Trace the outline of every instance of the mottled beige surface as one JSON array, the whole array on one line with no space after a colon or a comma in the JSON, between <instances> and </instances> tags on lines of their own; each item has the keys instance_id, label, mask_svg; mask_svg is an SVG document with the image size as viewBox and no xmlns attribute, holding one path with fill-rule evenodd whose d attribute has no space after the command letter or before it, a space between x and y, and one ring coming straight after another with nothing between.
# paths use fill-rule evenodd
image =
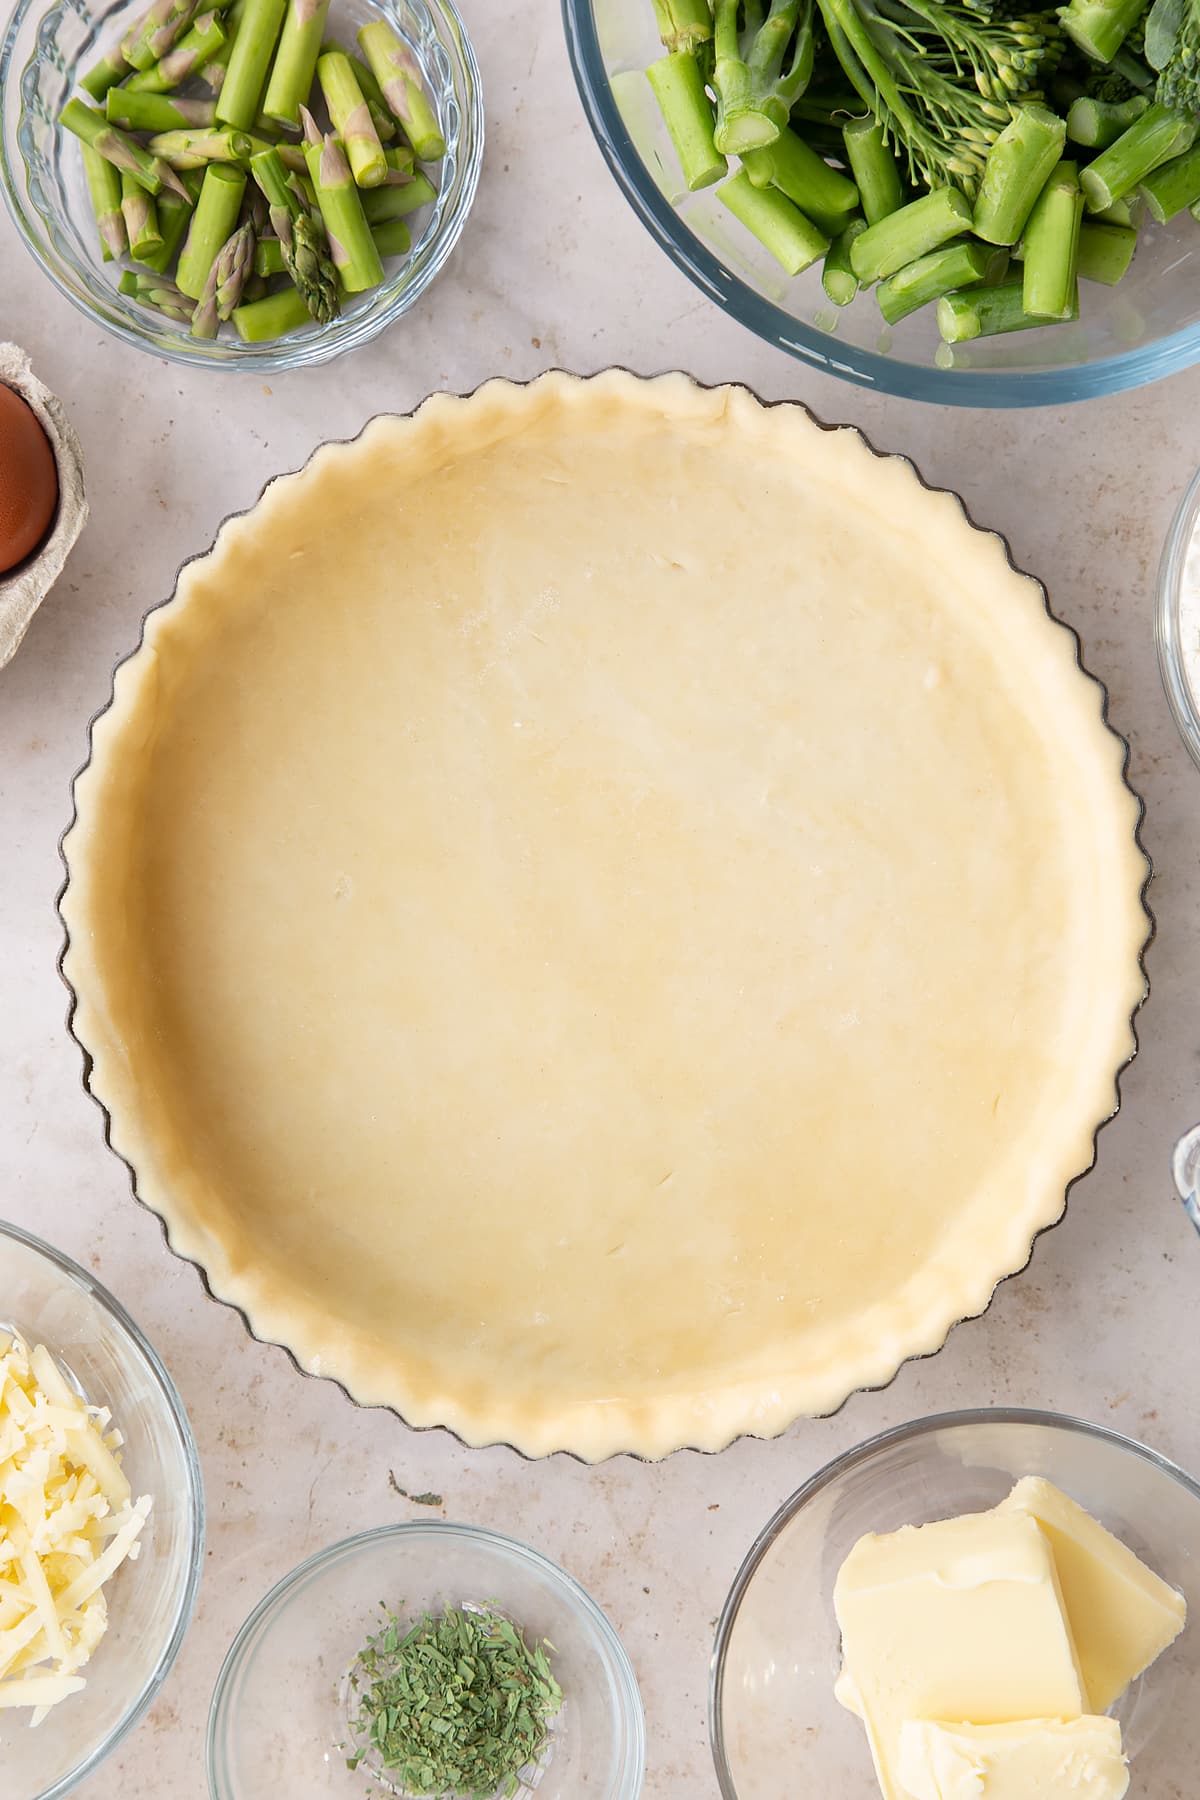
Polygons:
<instances>
[{"instance_id":1,"label":"mottled beige surface","mask_svg":"<svg viewBox=\"0 0 1200 1800\"><path fill-rule=\"evenodd\" d=\"M416 1423L451 1423L470 1440L588 1456L722 1447L744 1429L768 1434L892 1375L902 1355L928 1351L1020 1264L1090 1157L1143 988L1144 878L1120 744L1039 588L904 462L735 390L614 375L485 385L470 401L435 398L410 421L383 419L270 490L191 567L119 678L65 844L76 1027L141 1195L261 1334Z\"/></svg>"},{"instance_id":2,"label":"mottled beige surface","mask_svg":"<svg viewBox=\"0 0 1200 1800\"><path fill-rule=\"evenodd\" d=\"M1159 683L1152 637L1153 574L1172 510L1199 460L1200 371L1128 396L1055 412L993 415L915 407L817 376L727 321L662 258L617 192L579 113L554 7L526 11L467 0L489 88L489 162L465 247L414 315L349 361L273 382L185 373L118 347L56 295L0 216L4 333L24 340L50 385L69 399L92 475L93 521L0 685L0 1207L101 1270L160 1347L194 1415L209 1489L210 1549L196 1623L161 1702L80 1800L205 1800L201 1742L208 1697L230 1638L267 1586L303 1556L352 1529L440 1513L407 1503L389 1485L441 1494L447 1516L491 1524L535 1543L585 1582L620 1627L643 1682L650 1734L649 1800L716 1800L705 1718L711 1628L742 1555L775 1506L830 1457L878 1429L937 1409L995 1401L1057 1406L1129 1431L1200 1472L1192 1333L1200 1287L1200 1249L1170 1189L1169 1146L1200 1114L1200 778L1177 739ZM684 1454L650 1467L622 1460L591 1471L562 1457L531 1465L503 1450L468 1452L443 1434L410 1434L386 1413L353 1410L332 1385L298 1379L282 1353L249 1342L237 1317L205 1300L196 1274L167 1256L156 1221L129 1201L126 1173L102 1145L99 1116L79 1088L79 1055L65 1035L53 897L62 876L55 843L68 818L67 787L84 754L86 718L106 700L110 667L135 641L145 599L170 593L179 560L206 547L224 514L245 507L271 473L298 465L323 438L352 435L381 407L407 408L436 386L467 389L498 370L523 378L559 361L585 371L617 360L649 372L681 364L707 380L743 378L771 397L802 396L827 417L863 424L883 447L911 451L931 480L960 487L978 518L1009 533L1019 562L1045 576L1058 609L1080 628L1089 664L1109 683L1114 722L1132 739L1132 780L1147 795L1158 933L1148 959L1153 989L1119 1119L1102 1134L1099 1168L1076 1191L1066 1220L1039 1244L1030 1271L1003 1287L985 1317L956 1331L936 1359L908 1366L890 1389L772 1443L742 1442L715 1459Z\"/></svg>"}]
</instances>

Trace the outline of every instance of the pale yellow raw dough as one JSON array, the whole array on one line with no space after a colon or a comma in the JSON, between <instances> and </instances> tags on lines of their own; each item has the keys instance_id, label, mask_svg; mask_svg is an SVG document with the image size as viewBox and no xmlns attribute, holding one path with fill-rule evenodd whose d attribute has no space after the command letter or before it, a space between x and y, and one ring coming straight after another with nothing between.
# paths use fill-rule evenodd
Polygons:
<instances>
[{"instance_id":1,"label":"pale yellow raw dough","mask_svg":"<svg viewBox=\"0 0 1200 1800\"><path fill-rule=\"evenodd\" d=\"M953 498L924 490L908 464L739 391L613 374L430 400L412 420L384 419L280 481L182 574L174 603L152 614L79 780L65 903L77 1029L141 1195L256 1328L365 1400L533 1452L710 1447L832 1407L979 1309L1061 1209L1065 1184L1089 1164L1143 989L1137 807L1072 637Z\"/></svg>"}]
</instances>

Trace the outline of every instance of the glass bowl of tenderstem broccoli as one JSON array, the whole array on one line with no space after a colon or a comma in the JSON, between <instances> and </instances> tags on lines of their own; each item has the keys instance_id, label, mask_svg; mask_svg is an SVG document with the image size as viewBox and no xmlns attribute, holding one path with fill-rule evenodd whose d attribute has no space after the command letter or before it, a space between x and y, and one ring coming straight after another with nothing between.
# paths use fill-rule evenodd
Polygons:
<instances>
[{"instance_id":1,"label":"glass bowl of tenderstem broccoli","mask_svg":"<svg viewBox=\"0 0 1200 1800\"><path fill-rule=\"evenodd\" d=\"M1200 0L1073 0L1045 7L1034 0L562 0L568 45L587 115L611 170L650 234L705 293L760 336L833 375L912 398L977 406L1052 405L1140 385L1200 360Z\"/></svg>"},{"instance_id":2,"label":"glass bowl of tenderstem broccoli","mask_svg":"<svg viewBox=\"0 0 1200 1800\"><path fill-rule=\"evenodd\" d=\"M321 363L370 339L414 305L441 269L462 232L479 181L484 131L479 67L453 0L150 0L19 0L0 45L0 176L9 210L34 257L69 300L124 341L176 362L266 372Z\"/></svg>"}]
</instances>

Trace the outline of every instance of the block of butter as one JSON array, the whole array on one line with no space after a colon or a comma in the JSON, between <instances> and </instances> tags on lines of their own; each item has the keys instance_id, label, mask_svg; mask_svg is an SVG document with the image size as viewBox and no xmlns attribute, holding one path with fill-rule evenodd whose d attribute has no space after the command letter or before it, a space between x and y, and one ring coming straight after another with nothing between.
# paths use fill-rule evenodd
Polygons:
<instances>
[{"instance_id":1,"label":"block of butter","mask_svg":"<svg viewBox=\"0 0 1200 1800\"><path fill-rule=\"evenodd\" d=\"M1117 1721L1102 1717L1084 1717L1069 1721L1039 1719L1010 1724L981 1726L910 1720L901 1727L898 1774L906 1800L1041 1800L1042 1796L1069 1795L1072 1800L1122 1800L1129 1787L1129 1775Z\"/></svg>"},{"instance_id":2,"label":"block of butter","mask_svg":"<svg viewBox=\"0 0 1200 1800\"><path fill-rule=\"evenodd\" d=\"M860 1539L845 1558L835 1584L834 1605L842 1635L844 1672L838 1692L863 1719L884 1800L907 1800L898 1774L901 1732L906 1719L966 1721L979 1725L1043 1718L1075 1719L1091 1710L1066 1620L1050 1544L1034 1517L1017 1510L974 1514Z\"/></svg>"},{"instance_id":3,"label":"block of butter","mask_svg":"<svg viewBox=\"0 0 1200 1800\"><path fill-rule=\"evenodd\" d=\"M1022 1513L1038 1521L1050 1543L1092 1713L1105 1712L1133 1679L1144 1670L1170 1645L1186 1623L1186 1605L1183 1597L1070 1498L1044 1479L1030 1477L1020 1480L998 1510L1002 1513Z\"/></svg>"}]
</instances>

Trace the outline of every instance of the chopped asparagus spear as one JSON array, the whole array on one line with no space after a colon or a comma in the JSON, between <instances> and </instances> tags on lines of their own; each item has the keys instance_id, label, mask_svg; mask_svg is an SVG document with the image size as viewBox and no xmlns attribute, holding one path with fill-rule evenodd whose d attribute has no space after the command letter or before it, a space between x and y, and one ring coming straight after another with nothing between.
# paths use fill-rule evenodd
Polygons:
<instances>
[{"instance_id":1,"label":"chopped asparagus spear","mask_svg":"<svg viewBox=\"0 0 1200 1800\"><path fill-rule=\"evenodd\" d=\"M1024 236L1023 302L1026 313L1048 319L1070 319L1077 304L1077 271L1079 239L1083 208L1077 164L1063 159L1046 184L1032 212Z\"/></svg>"},{"instance_id":2,"label":"chopped asparagus spear","mask_svg":"<svg viewBox=\"0 0 1200 1800\"><path fill-rule=\"evenodd\" d=\"M388 172L386 180L395 183L413 178L415 162L412 150L407 147L390 147L384 151Z\"/></svg>"},{"instance_id":3,"label":"chopped asparagus spear","mask_svg":"<svg viewBox=\"0 0 1200 1800\"><path fill-rule=\"evenodd\" d=\"M162 159L144 148L134 139L108 123L105 115L76 98L67 102L59 116L59 122L122 172L129 172L148 193L157 194L165 186L186 197L186 191L178 177Z\"/></svg>"},{"instance_id":4,"label":"chopped asparagus spear","mask_svg":"<svg viewBox=\"0 0 1200 1800\"><path fill-rule=\"evenodd\" d=\"M1086 148L1103 149L1114 143L1147 109L1150 103L1147 95L1139 94L1123 102L1109 102L1086 95L1078 97L1072 102L1067 114L1067 135L1072 141Z\"/></svg>"},{"instance_id":5,"label":"chopped asparagus spear","mask_svg":"<svg viewBox=\"0 0 1200 1800\"><path fill-rule=\"evenodd\" d=\"M346 292L353 293L378 285L383 277L382 266L343 147L336 137L329 133L322 142L308 145L305 153L310 177L314 185L334 264Z\"/></svg>"},{"instance_id":6,"label":"chopped asparagus spear","mask_svg":"<svg viewBox=\"0 0 1200 1800\"><path fill-rule=\"evenodd\" d=\"M843 128L843 138L847 159L859 192L861 208L868 225L874 225L899 209L903 203L903 189L899 165L880 125L871 117L853 120Z\"/></svg>"},{"instance_id":7,"label":"chopped asparagus spear","mask_svg":"<svg viewBox=\"0 0 1200 1800\"><path fill-rule=\"evenodd\" d=\"M1031 105L1018 108L987 154L974 209L973 226L975 234L991 244L1011 245L1018 241L1040 192L1062 155L1066 134L1064 122L1042 106Z\"/></svg>"},{"instance_id":8,"label":"chopped asparagus spear","mask_svg":"<svg viewBox=\"0 0 1200 1800\"><path fill-rule=\"evenodd\" d=\"M119 171L88 144L82 144L82 152L85 172L102 245L103 261L118 260L127 250L127 236L122 207L122 179Z\"/></svg>"},{"instance_id":9,"label":"chopped asparagus spear","mask_svg":"<svg viewBox=\"0 0 1200 1800\"><path fill-rule=\"evenodd\" d=\"M383 149L349 59L341 51L321 54L317 66L317 75L334 131L341 138L356 184L363 188L378 187L386 179L387 167Z\"/></svg>"},{"instance_id":10,"label":"chopped asparagus spear","mask_svg":"<svg viewBox=\"0 0 1200 1800\"><path fill-rule=\"evenodd\" d=\"M283 26L262 105L262 111L277 123L297 126L299 105L308 100L317 67L330 0L288 0Z\"/></svg>"},{"instance_id":11,"label":"chopped asparagus spear","mask_svg":"<svg viewBox=\"0 0 1200 1800\"><path fill-rule=\"evenodd\" d=\"M253 227L248 222L239 226L220 249L209 271L192 319L191 334L198 337L215 338L219 322L229 319L241 299L245 284L252 272L255 246Z\"/></svg>"},{"instance_id":12,"label":"chopped asparagus spear","mask_svg":"<svg viewBox=\"0 0 1200 1800\"><path fill-rule=\"evenodd\" d=\"M135 70L148 70L171 50L189 27L197 9L197 0L154 0L148 12L130 28L121 42L121 53Z\"/></svg>"},{"instance_id":13,"label":"chopped asparagus spear","mask_svg":"<svg viewBox=\"0 0 1200 1800\"><path fill-rule=\"evenodd\" d=\"M423 173L418 173L411 179L396 185L389 184L377 189L366 191L360 196L366 220L372 225L407 216L436 199L436 191Z\"/></svg>"},{"instance_id":14,"label":"chopped asparagus spear","mask_svg":"<svg viewBox=\"0 0 1200 1800\"><path fill-rule=\"evenodd\" d=\"M445 153L446 145L434 111L424 91L419 64L408 46L386 20L376 20L358 31L358 43L379 85L388 108L400 123L418 159L425 162L438 161Z\"/></svg>"},{"instance_id":15,"label":"chopped asparagus spear","mask_svg":"<svg viewBox=\"0 0 1200 1800\"><path fill-rule=\"evenodd\" d=\"M972 227L972 208L958 189L943 188L932 190L872 225L854 240L851 248L852 266L861 283L871 282L886 277Z\"/></svg>"},{"instance_id":16,"label":"chopped asparagus spear","mask_svg":"<svg viewBox=\"0 0 1200 1800\"><path fill-rule=\"evenodd\" d=\"M338 314L339 307L337 274L327 249L322 230L314 221L295 189L279 153L273 150L254 157L251 166L256 182L267 202L270 223L279 241L285 267L314 317L321 322L327 322Z\"/></svg>"},{"instance_id":17,"label":"chopped asparagus spear","mask_svg":"<svg viewBox=\"0 0 1200 1800\"><path fill-rule=\"evenodd\" d=\"M825 256L830 247L830 239L783 194L774 188L761 189L755 187L744 169L717 188L718 198L764 246L789 275L795 276Z\"/></svg>"},{"instance_id":18,"label":"chopped asparagus spear","mask_svg":"<svg viewBox=\"0 0 1200 1800\"><path fill-rule=\"evenodd\" d=\"M822 272L822 282L825 293L832 303L840 307L850 304L859 292L859 283L851 265L850 250L853 240L867 228L865 219L853 219L848 226L835 237L825 257Z\"/></svg>"},{"instance_id":19,"label":"chopped asparagus spear","mask_svg":"<svg viewBox=\"0 0 1200 1800\"><path fill-rule=\"evenodd\" d=\"M376 248L381 258L407 254L411 247L411 233L403 219L395 219L372 227L371 235Z\"/></svg>"},{"instance_id":20,"label":"chopped asparagus spear","mask_svg":"<svg viewBox=\"0 0 1200 1800\"><path fill-rule=\"evenodd\" d=\"M80 85L94 100L103 101L109 89L121 81L128 74L130 65L118 48L99 60L81 79Z\"/></svg>"},{"instance_id":21,"label":"chopped asparagus spear","mask_svg":"<svg viewBox=\"0 0 1200 1800\"><path fill-rule=\"evenodd\" d=\"M773 185L786 195L805 215L825 228L830 223L837 222L836 230L840 231L859 203L859 194L854 182L827 163L787 126L770 146L747 152L742 160L752 183L759 187Z\"/></svg>"},{"instance_id":22,"label":"chopped asparagus spear","mask_svg":"<svg viewBox=\"0 0 1200 1800\"><path fill-rule=\"evenodd\" d=\"M1160 223L1166 223L1200 199L1200 145L1154 169L1141 183L1141 193L1153 218Z\"/></svg>"},{"instance_id":23,"label":"chopped asparagus spear","mask_svg":"<svg viewBox=\"0 0 1200 1800\"><path fill-rule=\"evenodd\" d=\"M158 225L156 204L153 197L127 172L121 172L121 209L125 224L130 254L135 260L140 261L162 248L162 234Z\"/></svg>"},{"instance_id":24,"label":"chopped asparagus spear","mask_svg":"<svg viewBox=\"0 0 1200 1800\"><path fill-rule=\"evenodd\" d=\"M269 146L251 134L235 130L179 129L158 134L151 139L150 148L175 170L181 171L202 168L213 163L245 163L257 152Z\"/></svg>"},{"instance_id":25,"label":"chopped asparagus spear","mask_svg":"<svg viewBox=\"0 0 1200 1800\"><path fill-rule=\"evenodd\" d=\"M943 296L937 303L938 326L943 340L949 344L963 343L979 337L1044 326L1049 322L1044 318L1027 314L1023 301L1023 282L1019 279L993 286L982 285L963 292Z\"/></svg>"},{"instance_id":26,"label":"chopped asparagus spear","mask_svg":"<svg viewBox=\"0 0 1200 1800\"><path fill-rule=\"evenodd\" d=\"M207 170L177 268L176 281L181 290L195 300L199 299L218 253L235 229L246 185L245 172L226 164L213 164Z\"/></svg>"},{"instance_id":27,"label":"chopped asparagus spear","mask_svg":"<svg viewBox=\"0 0 1200 1800\"><path fill-rule=\"evenodd\" d=\"M390 143L397 137L399 130L398 123L388 108L378 81L373 71L365 61L348 50L344 50L350 61L361 90L370 110L378 134L382 142ZM329 44L324 48L343 49L341 45Z\"/></svg>"},{"instance_id":28,"label":"chopped asparagus spear","mask_svg":"<svg viewBox=\"0 0 1200 1800\"><path fill-rule=\"evenodd\" d=\"M1060 13L1063 28L1088 57L1099 62L1110 63L1145 10L1145 0L1072 0Z\"/></svg>"},{"instance_id":29,"label":"chopped asparagus spear","mask_svg":"<svg viewBox=\"0 0 1200 1800\"><path fill-rule=\"evenodd\" d=\"M110 89L106 99L106 114L111 122L132 131L163 133L179 128L210 127L214 120L214 103L210 100L178 98L164 94L133 91L123 87Z\"/></svg>"},{"instance_id":30,"label":"chopped asparagus spear","mask_svg":"<svg viewBox=\"0 0 1200 1800\"><path fill-rule=\"evenodd\" d=\"M140 259L147 268L161 275L172 264L185 236L193 208L192 203L185 203L172 193L164 193L157 200L158 227L163 240L158 250Z\"/></svg>"},{"instance_id":31,"label":"chopped asparagus spear","mask_svg":"<svg viewBox=\"0 0 1200 1800\"><path fill-rule=\"evenodd\" d=\"M232 314L233 323L242 341L248 344L272 341L312 322L312 318L303 299L293 286L265 298L237 307Z\"/></svg>"},{"instance_id":32,"label":"chopped asparagus spear","mask_svg":"<svg viewBox=\"0 0 1200 1800\"><path fill-rule=\"evenodd\" d=\"M158 286L143 286L142 278L127 270L118 282L118 290L121 294L134 299L141 305L161 312L166 316L183 323L190 322L193 312L193 304L168 281Z\"/></svg>"},{"instance_id":33,"label":"chopped asparagus spear","mask_svg":"<svg viewBox=\"0 0 1200 1800\"><path fill-rule=\"evenodd\" d=\"M283 20L286 0L247 0L236 32L225 79L217 103L217 119L224 124L245 131L251 128L260 110L260 99Z\"/></svg>"},{"instance_id":34,"label":"chopped asparagus spear","mask_svg":"<svg viewBox=\"0 0 1200 1800\"><path fill-rule=\"evenodd\" d=\"M1111 287L1121 280L1128 270L1136 249L1138 233L1133 228L1087 221L1081 227L1078 257L1078 277Z\"/></svg>"},{"instance_id":35,"label":"chopped asparagus spear","mask_svg":"<svg viewBox=\"0 0 1200 1800\"><path fill-rule=\"evenodd\" d=\"M727 171L726 159L716 148L713 135L715 115L696 56L686 50L680 50L651 63L646 73L677 155L685 183L690 191L697 191L719 180Z\"/></svg>"},{"instance_id":36,"label":"chopped asparagus spear","mask_svg":"<svg viewBox=\"0 0 1200 1800\"><path fill-rule=\"evenodd\" d=\"M259 236L256 242L253 267L255 274L269 278L286 273L283 245L278 238Z\"/></svg>"},{"instance_id":37,"label":"chopped asparagus spear","mask_svg":"<svg viewBox=\"0 0 1200 1800\"><path fill-rule=\"evenodd\" d=\"M1115 201L1110 207L1099 213L1089 216L1092 222L1118 225L1137 228L1140 221L1135 214L1139 210L1136 196Z\"/></svg>"},{"instance_id":38,"label":"chopped asparagus spear","mask_svg":"<svg viewBox=\"0 0 1200 1800\"><path fill-rule=\"evenodd\" d=\"M965 240L947 245L920 258L879 284L877 291L878 309L887 323L894 324L945 294L986 282L995 269L1007 266L1007 250Z\"/></svg>"},{"instance_id":39,"label":"chopped asparagus spear","mask_svg":"<svg viewBox=\"0 0 1200 1800\"><path fill-rule=\"evenodd\" d=\"M1196 139L1200 125L1195 121L1155 102L1114 142L1081 171L1080 181L1089 213L1098 213L1133 191L1157 167L1189 150Z\"/></svg>"},{"instance_id":40,"label":"chopped asparagus spear","mask_svg":"<svg viewBox=\"0 0 1200 1800\"><path fill-rule=\"evenodd\" d=\"M225 27L218 12L211 9L195 18L191 27L174 48L149 69L135 73L123 86L126 93L168 93L180 86L221 52L227 40Z\"/></svg>"}]
</instances>

